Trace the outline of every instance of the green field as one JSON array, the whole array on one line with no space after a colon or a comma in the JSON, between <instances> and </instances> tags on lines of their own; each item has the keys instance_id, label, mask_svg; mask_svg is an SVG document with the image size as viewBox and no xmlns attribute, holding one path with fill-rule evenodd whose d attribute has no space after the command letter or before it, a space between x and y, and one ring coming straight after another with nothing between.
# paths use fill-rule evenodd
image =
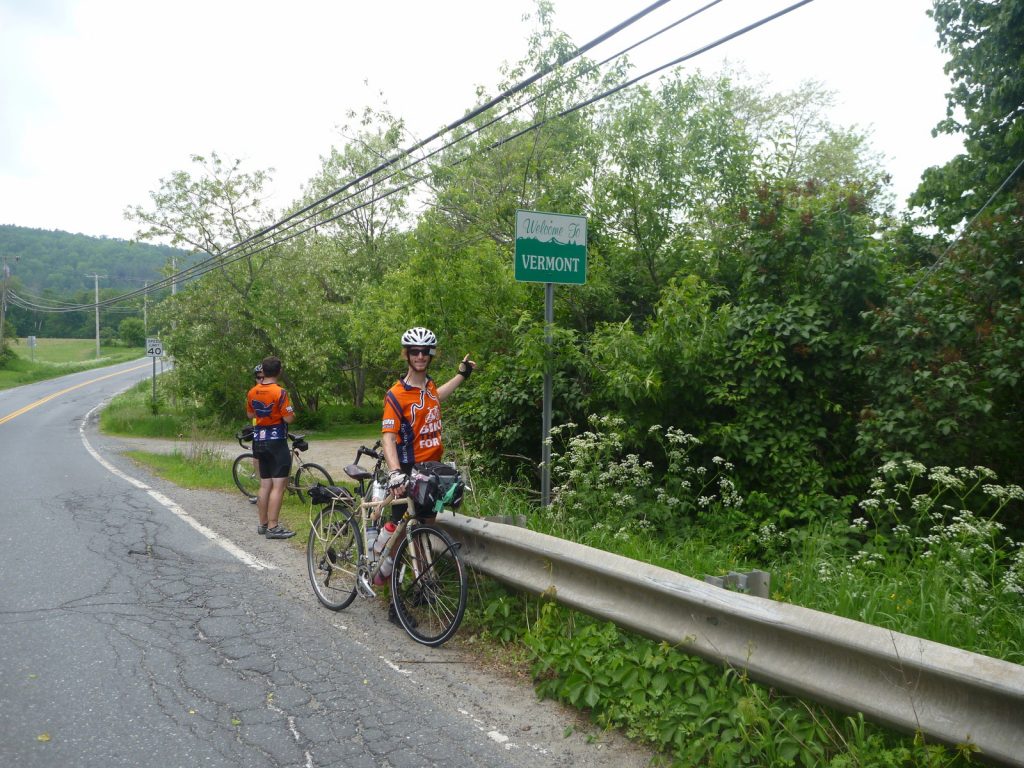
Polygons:
<instances>
[{"instance_id":1,"label":"green field","mask_svg":"<svg viewBox=\"0 0 1024 768\"><path fill-rule=\"evenodd\" d=\"M66 374L138 359L144 355L143 347L128 347L108 345L100 345L100 357L96 356L95 339L58 339L38 338L34 349L29 347L26 338L20 338L10 343L10 348L16 356L0 368L0 390L60 376Z\"/></svg>"}]
</instances>

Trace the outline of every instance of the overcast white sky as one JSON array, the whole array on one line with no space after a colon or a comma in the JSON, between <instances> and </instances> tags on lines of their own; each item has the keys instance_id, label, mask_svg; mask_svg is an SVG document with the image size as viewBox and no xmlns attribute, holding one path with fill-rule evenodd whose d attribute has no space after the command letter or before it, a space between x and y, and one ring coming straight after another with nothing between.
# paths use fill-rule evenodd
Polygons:
<instances>
[{"instance_id":1,"label":"overcast white sky","mask_svg":"<svg viewBox=\"0 0 1024 768\"><path fill-rule=\"evenodd\" d=\"M475 85L495 93L501 62L516 62L525 53L532 23L521 19L535 8L532 0L381 0L359 3L333 0L0 0L0 223L131 239L136 228L121 215L128 205L149 203L149 192L175 170L190 170L190 155L216 151L224 158L242 158L246 169L275 168L272 203L278 210L299 196L301 185L315 174L332 144L342 145L337 129L348 111L385 100L421 137L457 118L475 104ZM929 132L944 115L947 82L926 0L817 0L684 66L716 71L724 58L770 80L781 91L811 77L837 92L836 123L871 128L876 149L885 155L900 201L914 189L924 168L945 162L959 150L959 142ZM789 4L783 0L724 0L698 22L686 23L631 55L640 74ZM651 3L647 0L554 0L557 24L580 46ZM705 0L674 0L589 55L601 59L704 4Z\"/></svg>"}]
</instances>

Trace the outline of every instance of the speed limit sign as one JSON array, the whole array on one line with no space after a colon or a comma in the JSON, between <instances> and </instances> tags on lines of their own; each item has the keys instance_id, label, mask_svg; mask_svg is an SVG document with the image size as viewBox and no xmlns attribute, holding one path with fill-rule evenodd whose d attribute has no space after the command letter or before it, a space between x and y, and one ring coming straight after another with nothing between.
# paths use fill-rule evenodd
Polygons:
<instances>
[{"instance_id":1,"label":"speed limit sign","mask_svg":"<svg viewBox=\"0 0 1024 768\"><path fill-rule=\"evenodd\" d=\"M155 358L163 356L163 348L159 338L146 338L146 356Z\"/></svg>"}]
</instances>

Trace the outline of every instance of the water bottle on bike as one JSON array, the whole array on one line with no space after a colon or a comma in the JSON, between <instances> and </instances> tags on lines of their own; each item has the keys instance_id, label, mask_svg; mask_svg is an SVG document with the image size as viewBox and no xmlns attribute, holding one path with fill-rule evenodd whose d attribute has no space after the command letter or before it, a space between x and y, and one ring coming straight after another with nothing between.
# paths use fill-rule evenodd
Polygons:
<instances>
[{"instance_id":1,"label":"water bottle on bike","mask_svg":"<svg viewBox=\"0 0 1024 768\"><path fill-rule=\"evenodd\" d=\"M378 560L383 553L387 543L397 528L397 526L394 522L389 520L381 528L373 544L374 560ZM378 586L383 585L390 575L393 568L393 558L389 555L381 565L378 573L374 580L374 584Z\"/></svg>"}]
</instances>

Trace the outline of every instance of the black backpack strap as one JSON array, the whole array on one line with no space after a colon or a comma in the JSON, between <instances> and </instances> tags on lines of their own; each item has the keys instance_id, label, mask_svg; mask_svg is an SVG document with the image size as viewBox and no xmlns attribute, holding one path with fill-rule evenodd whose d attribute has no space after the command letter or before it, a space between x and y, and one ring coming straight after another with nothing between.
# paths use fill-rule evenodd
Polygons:
<instances>
[{"instance_id":1,"label":"black backpack strap","mask_svg":"<svg viewBox=\"0 0 1024 768\"><path fill-rule=\"evenodd\" d=\"M402 441L396 446L398 454L399 461L401 465L410 465L414 463L413 446L414 435L412 425L406 417L400 403L392 392L388 390L385 396L386 400L390 403L399 416L400 422L400 426L399 433Z\"/></svg>"}]
</instances>

